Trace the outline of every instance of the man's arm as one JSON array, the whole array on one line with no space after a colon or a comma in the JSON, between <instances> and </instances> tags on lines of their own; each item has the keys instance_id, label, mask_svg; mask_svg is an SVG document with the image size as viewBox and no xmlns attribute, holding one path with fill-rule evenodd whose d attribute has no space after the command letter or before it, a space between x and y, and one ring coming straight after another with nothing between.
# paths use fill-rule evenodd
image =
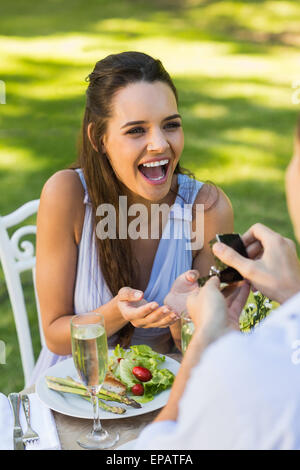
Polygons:
<instances>
[{"instance_id":1,"label":"man's arm","mask_svg":"<svg viewBox=\"0 0 300 470\"><path fill-rule=\"evenodd\" d=\"M178 409L179 403L184 391L192 370L198 363L201 357L203 352L206 348L216 337L217 332L213 331L208 335L202 329L197 329L194 334L187 350L184 356L181 366L174 382L172 388L168 402L154 421L154 422L165 421L176 421L178 414Z\"/></svg>"},{"instance_id":2,"label":"man's arm","mask_svg":"<svg viewBox=\"0 0 300 470\"><path fill-rule=\"evenodd\" d=\"M223 295L220 291L220 282L217 277L213 277L207 282L205 286L191 293L187 300L187 308L195 326L195 331L191 341L186 351L179 371L173 384L168 403L158 416L155 421L172 420L176 420L178 415L178 409L179 403L184 391L192 370L199 362L203 353L207 346L223 335L232 330L230 319L231 314L240 312L245 303L250 289L246 286L239 289L233 299L227 304Z\"/></svg>"}]
</instances>

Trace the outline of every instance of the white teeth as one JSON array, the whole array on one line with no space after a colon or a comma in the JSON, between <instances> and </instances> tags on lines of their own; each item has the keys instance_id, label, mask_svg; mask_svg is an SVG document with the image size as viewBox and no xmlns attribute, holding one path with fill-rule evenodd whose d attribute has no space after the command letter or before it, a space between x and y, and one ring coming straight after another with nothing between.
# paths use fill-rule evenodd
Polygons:
<instances>
[{"instance_id":1,"label":"white teeth","mask_svg":"<svg viewBox=\"0 0 300 470\"><path fill-rule=\"evenodd\" d=\"M168 164L168 160L163 160L159 161L146 163L143 164L144 167L152 167L164 165Z\"/></svg>"}]
</instances>

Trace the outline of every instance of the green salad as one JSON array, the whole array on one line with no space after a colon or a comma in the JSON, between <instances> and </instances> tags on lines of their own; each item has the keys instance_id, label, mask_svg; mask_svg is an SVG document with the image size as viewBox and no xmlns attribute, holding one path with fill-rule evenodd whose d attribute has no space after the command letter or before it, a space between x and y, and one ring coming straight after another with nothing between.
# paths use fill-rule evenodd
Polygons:
<instances>
[{"instance_id":1,"label":"green salad","mask_svg":"<svg viewBox=\"0 0 300 470\"><path fill-rule=\"evenodd\" d=\"M169 388L173 383L175 376L170 370L160 367L165 360L165 356L162 356L154 351L148 345L135 345L126 350L117 345L109 359L109 370L127 387L127 391L136 396L135 400L141 403L145 403L152 400L160 392ZM143 393L134 393L139 387ZM148 374L144 369L148 370Z\"/></svg>"}]
</instances>

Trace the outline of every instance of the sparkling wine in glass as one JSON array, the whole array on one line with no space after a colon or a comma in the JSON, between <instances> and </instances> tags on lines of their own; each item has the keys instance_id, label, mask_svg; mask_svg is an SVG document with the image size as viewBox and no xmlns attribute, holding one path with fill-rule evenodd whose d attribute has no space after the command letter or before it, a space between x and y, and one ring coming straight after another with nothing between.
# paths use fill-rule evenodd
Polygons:
<instances>
[{"instance_id":1,"label":"sparkling wine in glass","mask_svg":"<svg viewBox=\"0 0 300 470\"><path fill-rule=\"evenodd\" d=\"M118 441L119 437L118 433L112 432L108 432L102 428L99 416L99 408L98 395L108 369L108 354L107 339L104 324L104 317L100 314L94 313L92 314L74 315L71 320L71 328L72 354L75 366L81 381L86 387L89 393L93 407L93 414L94 418L92 430L87 434L81 435L77 441L79 445L87 449L103 449L111 447Z\"/></svg>"}]
</instances>

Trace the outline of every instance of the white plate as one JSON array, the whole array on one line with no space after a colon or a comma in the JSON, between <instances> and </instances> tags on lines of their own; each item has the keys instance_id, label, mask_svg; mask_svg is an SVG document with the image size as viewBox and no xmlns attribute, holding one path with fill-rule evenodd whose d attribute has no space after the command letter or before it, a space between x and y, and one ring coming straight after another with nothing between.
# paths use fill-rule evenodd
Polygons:
<instances>
[{"instance_id":1,"label":"white plate","mask_svg":"<svg viewBox=\"0 0 300 470\"><path fill-rule=\"evenodd\" d=\"M38 380L36 386L36 392L42 402L53 410L69 416L80 418L92 419L93 415L91 403L81 397L74 395L50 390L47 385L45 379L46 376L62 377L70 376L74 378L78 378L77 372L74 365L73 358L69 358L47 369ZM170 388L160 393L151 401L145 404L141 404L141 408L134 408L121 403L109 402L109 404L125 407L127 412L121 415L105 411L100 408L100 419L117 419L130 417L147 413L158 409L166 405L170 392ZM178 362L171 358L165 355L165 361L161 364L161 368L167 368L176 375L180 366Z\"/></svg>"}]
</instances>

